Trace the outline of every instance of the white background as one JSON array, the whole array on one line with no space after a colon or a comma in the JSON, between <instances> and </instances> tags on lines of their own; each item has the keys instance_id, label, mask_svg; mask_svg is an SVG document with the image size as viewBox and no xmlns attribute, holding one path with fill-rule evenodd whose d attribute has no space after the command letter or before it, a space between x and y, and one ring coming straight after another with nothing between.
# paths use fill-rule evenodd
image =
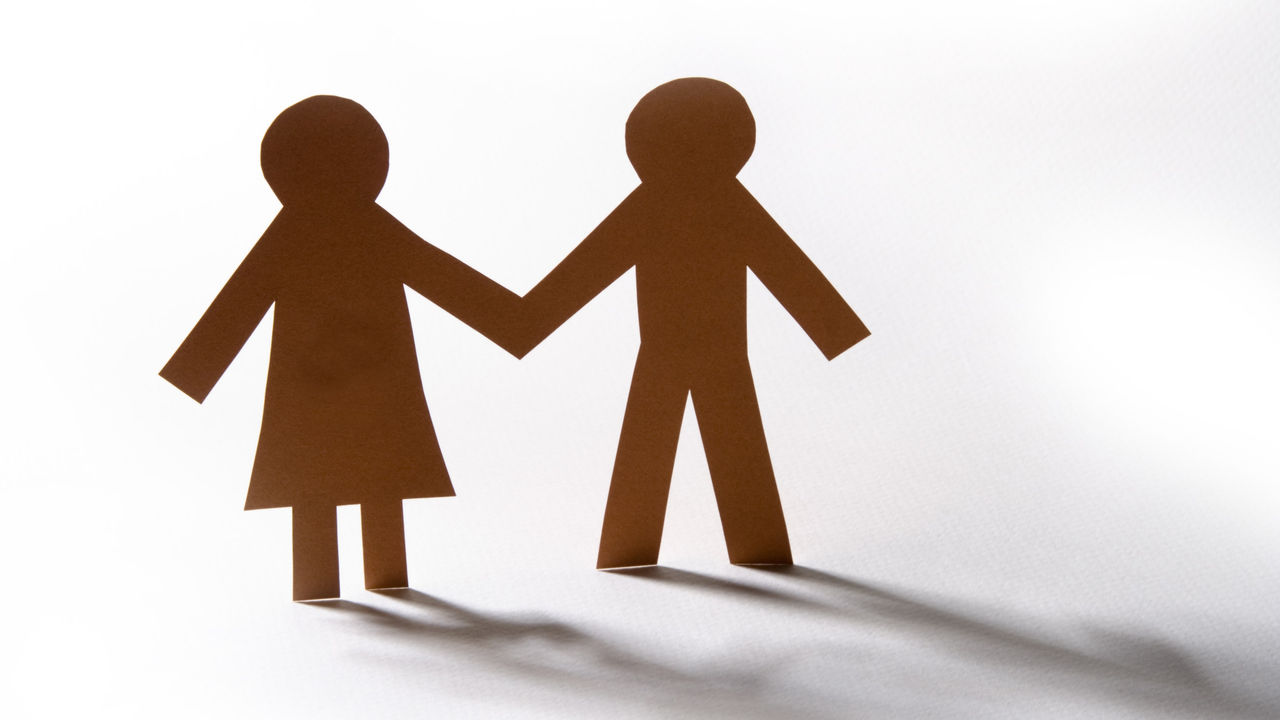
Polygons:
<instances>
[{"instance_id":1,"label":"white background","mask_svg":"<svg viewBox=\"0 0 1280 720\"><path fill-rule=\"evenodd\" d=\"M404 3L21 3L0 21L3 110L0 320L5 331L0 543L1 704L6 717L834 717L903 718L1274 717L1280 714L1280 528L1280 380L1280 7L1271 2L988 2L957 3ZM380 202L421 235L520 293L532 286L635 186L621 138L628 110L652 86L690 74L717 77L739 88L757 115L757 152L740 177L872 327L873 337L829 364L754 279L750 291L751 358L799 570L788 575L728 566L693 415L685 417L660 570L633 576L591 569L637 337L632 276L625 276L524 361L516 361L423 299L410 297L427 397L459 497L406 503L412 596L383 596L361 590L357 513L341 511L344 602L291 604L288 510L241 512L256 439L268 354L268 319L202 406L155 375L279 208L257 169L258 141L277 112L312 93L342 94L366 105L390 136L392 169Z\"/></svg>"}]
</instances>

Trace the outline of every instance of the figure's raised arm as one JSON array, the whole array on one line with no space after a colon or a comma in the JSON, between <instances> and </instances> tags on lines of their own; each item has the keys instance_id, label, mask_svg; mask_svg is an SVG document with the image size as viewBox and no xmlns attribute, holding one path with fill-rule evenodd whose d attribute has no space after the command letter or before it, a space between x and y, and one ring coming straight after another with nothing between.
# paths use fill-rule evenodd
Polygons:
<instances>
[{"instance_id":1,"label":"figure's raised arm","mask_svg":"<svg viewBox=\"0 0 1280 720\"><path fill-rule=\"evenodd\" d=\"M161 376L198 402L203 401L258 325L276 298L278 265L274 255L272 228L268 228L227 282L181 345L160 372Z\"/></svg>"},{"instance_id":2,"label":"figure's raised arm","mask_svg":"<svg viewBox=\"0 0 1280 720\"><path fill-rule=\"evenodd\" d=\"M554 268L524 296L522 311L523 322L520 330L521 356L532 349L635 264L634 243L639 231L637 215L641 202L638 189L632 193Z\"/></svg>"},{"instance_id":3,"label":"figure's raised arm","mask_svg":"<svg viewBox=\"0 0 1280 720\"><path fill-rule=\"evenodd\" d=\"M395 252L391 261L397 262L403 283L511 353L518 356L515 345L519 321L520 299L518 295L449 254L419 237L398 221L386 214L392 233Z\"/></svg>"},{"instance_id":4,"label":"figure's raised arm","mask_svg":"<svg viewBox=\"0 0 1280 720\"><path fill-rule=\"evenodd\" d=\"M870 331L822 273L766 211L742 188L744 210L748 220L750 250L747 264L765 286L779 301L828 359L832 359L870 335Z\"/></svg>"}]
</instances>

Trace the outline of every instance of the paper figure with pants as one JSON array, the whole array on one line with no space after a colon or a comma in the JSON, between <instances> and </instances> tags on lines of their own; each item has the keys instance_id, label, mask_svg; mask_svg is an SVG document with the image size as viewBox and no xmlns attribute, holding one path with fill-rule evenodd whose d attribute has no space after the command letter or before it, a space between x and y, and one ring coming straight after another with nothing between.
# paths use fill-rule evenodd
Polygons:
<instances>
[{"instance_id":1,"label":"paper figure with pants","mask_svg":"<svg viewBox=\"0 0 1280 720\"><path fill-rule=\"evenodd\" d=\"M732 564L791 564L791 550L748 361L746 313L747 270L751 270L830 360L870 334L866 327L817 268L735 177L755 148L755 122L745 100L728 84L705 78L685 78L657 87L640 101L626 123L626 149L642 183L589 236L524 297L521 352L539 342L629 269L635 267L640 343L608 497L597 564L601 569L657 563L671 476L686 399L692 398Z\"/></svg>"}]
</instances>

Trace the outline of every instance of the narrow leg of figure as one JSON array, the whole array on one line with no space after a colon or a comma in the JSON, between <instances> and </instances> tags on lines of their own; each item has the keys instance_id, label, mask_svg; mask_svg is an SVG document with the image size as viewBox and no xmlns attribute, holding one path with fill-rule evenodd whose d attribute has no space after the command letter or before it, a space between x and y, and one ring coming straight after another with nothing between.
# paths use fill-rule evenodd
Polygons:
<instances>
[{"instance_id":1,"label":"narrow leg of figure","mask_svg":"<svg viewBox=\"0 0 1280 720\"><path fill-rule=\"evenodd\" d=\"M402 500L397 499L381 503L366 503L361 505L361 517L365 586L370 589L402 588L408 585Z\"/></svg>"},{"instance_id":2,"label":"narrow leg of figure","mask_svg":"<svg viewBox=\"0 0 1280 720\"><path fill-rule=\"evenodd\" d=\"M613 568L653 564L657 562L678 437L688 391L686 387L642 360L638 360L626 408L604 519L597 568Z\"/></svg>"},{"instance_id":3,"label":"narrow leg of figure","mask_svg":"<svg viewBox=\"0 0 1280 720\"><path fill-rule=\"evenodd\" d=\"M704 445L731 564L792 564L792 559L788 536L776 482L771 463L749 367L744 362L741 368L729 368L697 385L692 392L693 404Z\"/></svg>"},{"instance_id":4,"label":"narrow leg of figure","mask_svg":"<svg viewBox=\"0 0 1280 720\"><path fill-rule=\"evenodd\" d=\"M340 595L338 560L336 508L331 506L295 506L292 510L293 538L293 600L298 601L335 598Z\"/></svg>"}]
</instances>

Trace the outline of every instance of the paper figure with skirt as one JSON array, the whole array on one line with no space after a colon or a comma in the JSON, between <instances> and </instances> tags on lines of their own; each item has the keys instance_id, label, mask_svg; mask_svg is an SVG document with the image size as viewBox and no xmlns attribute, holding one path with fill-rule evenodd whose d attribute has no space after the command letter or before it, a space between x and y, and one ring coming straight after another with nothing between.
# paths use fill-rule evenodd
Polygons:
<instances>
[{"instance_id":1,"label":"paper figure with skirt","mask_svg":"<svg viewBox=\"0 0 1280 720\"><path fill-rule=\"evenodd\" d=\"M334 96L315 96L287 108L270 126L260 146L263 173L283 207L160 374L195 400L202 402L271 306L275 306L263 419L245 509L292 507L294 597L297 601L339 596L336 505L360 504L366 588L407 587L402 500L454 494L424 397L404 286L410 287L492 339L516 316L518 297L412 233L375 202L388 171L388 142L376 120L358 103Z\"/></svg>"}]
</instances>

